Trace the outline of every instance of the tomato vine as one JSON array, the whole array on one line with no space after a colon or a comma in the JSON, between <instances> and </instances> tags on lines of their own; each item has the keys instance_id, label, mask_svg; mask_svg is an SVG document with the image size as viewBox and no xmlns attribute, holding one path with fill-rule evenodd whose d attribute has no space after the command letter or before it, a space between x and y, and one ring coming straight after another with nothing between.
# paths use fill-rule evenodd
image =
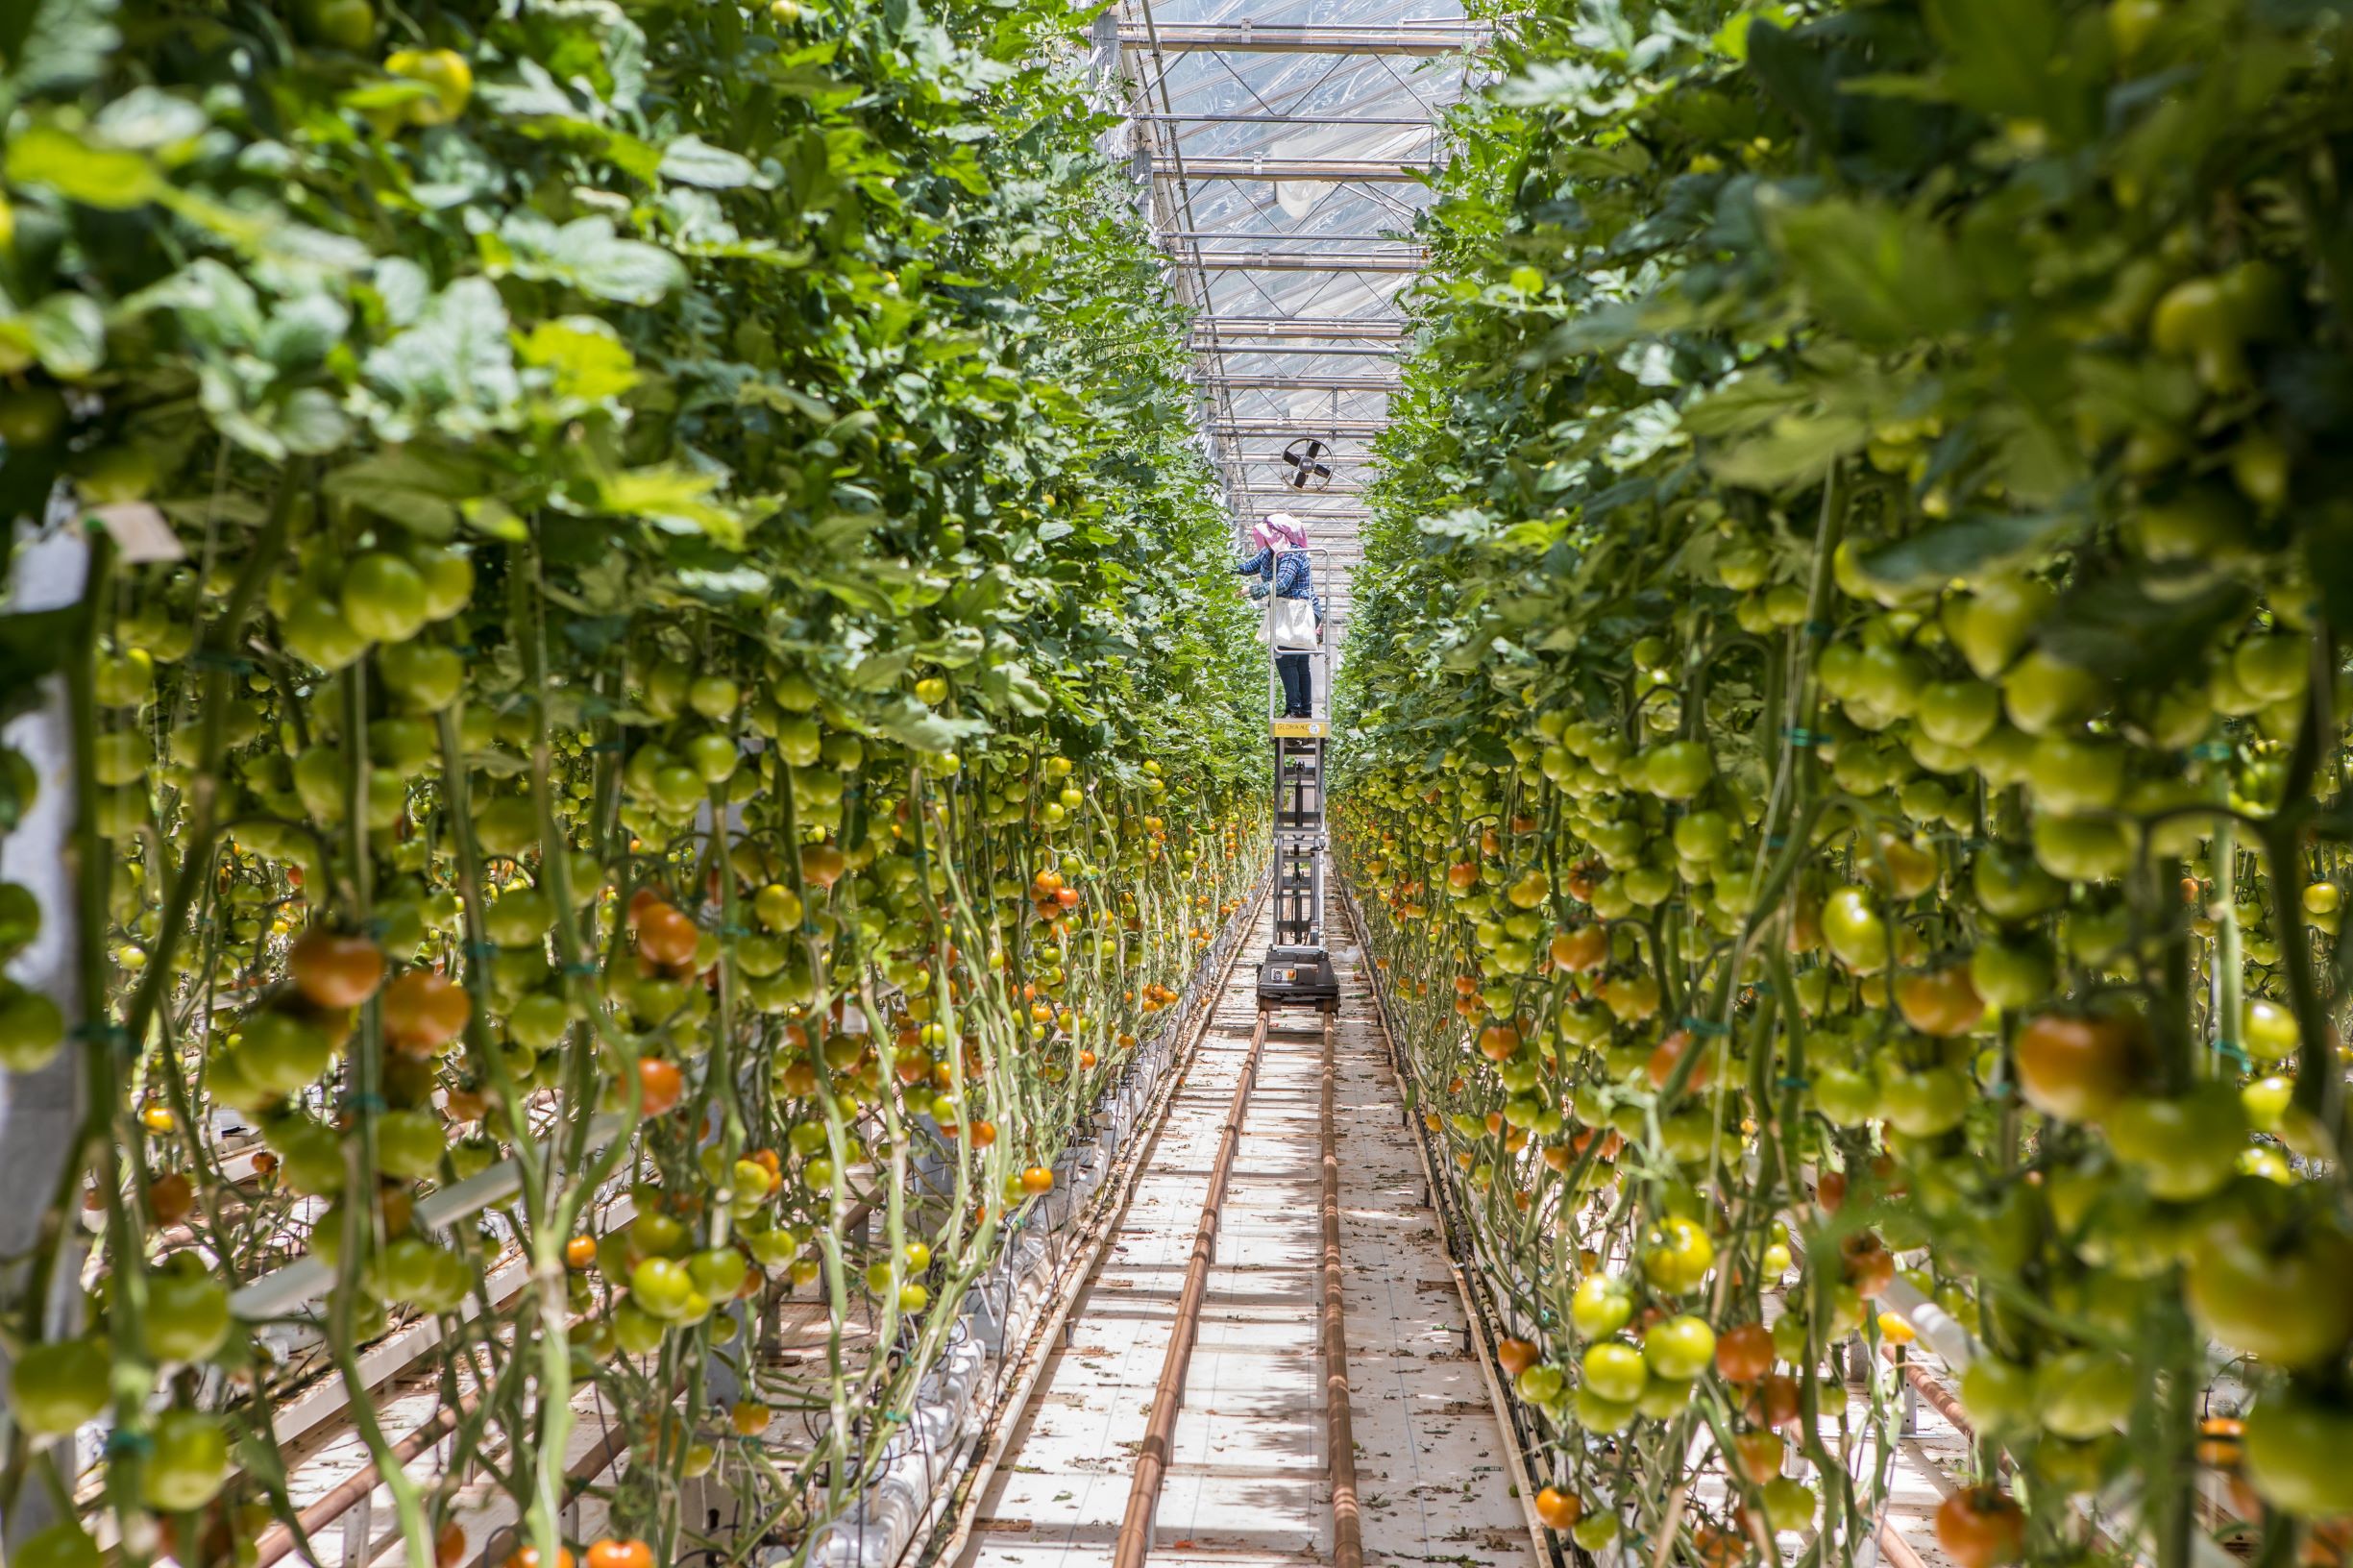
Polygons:
<instances>
[{"instance_id":1,"label":"tomato vine","mask_svg":"<svg viewBox=\"0 0 2353 1568\"><path fill-rule=\"evenodd\" d=\"M1871 1555L1887 1498L1896 1347L1924 1333L1955 1363L1975 1474L1937 1515L1940 1543L1967 1565L2130 1552L2175 1568L2236 1531L2270 1564L2342 1556L2352 1420L2353 1219L2344 1174L2345 587L2339 483L2345 345L2337 213L2345 121L2341 19L2319 8L2226 0L1744 5L1592 0L1535 9L1502 45L1503 84L1461 112L1396 424L1389 429L1349 658L1340 855L1401 1017L1428 1130L1452 1153L1480 1269L1513 1324L1504 1361L1543 1434L1547 1520L1584 1548L1722 1564L1752 1552L1848 1561Z\"/></svg>"}]
</instances>

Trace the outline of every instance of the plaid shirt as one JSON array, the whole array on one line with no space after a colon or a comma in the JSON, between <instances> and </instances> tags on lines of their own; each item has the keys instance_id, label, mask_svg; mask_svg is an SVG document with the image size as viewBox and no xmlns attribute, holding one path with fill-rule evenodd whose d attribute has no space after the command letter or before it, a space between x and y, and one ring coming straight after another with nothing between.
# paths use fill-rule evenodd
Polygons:
<instances>
[{"instance_id":1,"label":"plaid shirt","mask_svg":"<svg viewBox=\"0 0 2353 1568\"><path fill-rule=\"evenodd\" d=\"M1234 569L1237 574L1253 576L1260 579L1247 586L1252 599L1262 600L1266 597L1270 580L1275 594L1286 599L1309 599L1319 623L1325 618L1319 597L1313 592L1311 566L1306 551L1294 549L1285 551L1279 556L1270 549L1263 549L1252 556L1237 563Z\"/></svg>"}]
</instances>

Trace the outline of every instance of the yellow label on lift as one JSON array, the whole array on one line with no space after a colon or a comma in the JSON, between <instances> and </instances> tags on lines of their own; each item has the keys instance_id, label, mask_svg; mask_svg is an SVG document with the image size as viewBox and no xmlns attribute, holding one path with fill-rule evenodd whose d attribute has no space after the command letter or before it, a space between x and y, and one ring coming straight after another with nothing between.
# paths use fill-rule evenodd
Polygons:
<instances>
[{"instance_id":1,"label":"yellow label on lift","mask_svg":"<svg viewBox=\"0 0 2353 1568\"><path fill-rule=\"evenodd\" d=\"M1271 721L1271 734L1273 738L1324 738L1330 734L1329 722L1321 720L1276 719Z\"/></svg>"}]
</instances>

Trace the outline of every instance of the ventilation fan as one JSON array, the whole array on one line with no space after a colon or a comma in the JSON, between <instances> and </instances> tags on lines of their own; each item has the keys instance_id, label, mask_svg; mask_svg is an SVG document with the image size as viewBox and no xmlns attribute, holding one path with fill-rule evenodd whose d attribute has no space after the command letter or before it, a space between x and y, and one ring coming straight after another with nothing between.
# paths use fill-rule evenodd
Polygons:
<instances>
[{"instance_id":1,"label":"ventilation fan","mask_svg":"<svg viewBox=\"0 0 2353 1568\"><path fill-rule=\"evenodd\" d=\"M1281 455L1291 471L1286 481L1292 490L1324 490L1334 478L1334 470L1319 460L1331 449L1327 442L1313 437L1301 437L1291 442Z\"/></svg>"}]
</instances>

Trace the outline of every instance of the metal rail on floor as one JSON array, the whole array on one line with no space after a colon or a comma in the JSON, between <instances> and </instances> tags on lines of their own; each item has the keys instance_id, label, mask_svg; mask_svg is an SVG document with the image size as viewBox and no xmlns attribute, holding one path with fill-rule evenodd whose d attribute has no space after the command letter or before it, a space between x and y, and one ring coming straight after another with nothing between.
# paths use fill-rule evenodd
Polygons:
<instances>
[{"instance_id":1,"label":"metal rail on floor","mask_svg":"<svg viewBox=\"0 0 2353 1568\"><path fill-rule=\"evenodd\" d=\"M1153 1397L1151 1418L1139 1457L1116 1543L1115 1568L1142 1568L1150 1551L1154 1516L1164 1478L1211 1267L1213 1262L1224 1194L1239 1141L1241 1125L1269 1026L1270 1011L1261 1006L1219 1141L1164 1364Z\"/></svg>"},{"instance_id":2,"label":"metal rail on floor","mask_svg":"<svg viewBox=\"0 0 2353 1568\"><path fill-rule=\"evenodd\" d=\"M1321 1105L1323 1263L1322 1348L1325 1360L1327 1440L1334 1530L1333 1568L1362 1568L1361 1524L1356 1474L1344 1306L1344 1281L1340 1262L1339 1171L1335 1107L1336 1090L1336 1008L1323 1012Z\"/></svg>"},{"instance_id":3,"label":"metal rail on floor","mask_svg":"<svg viewBox=\"0 0 2353 1568\"><path fill-rule=\"evenodd\" d=\"M1270 1009L1260 1008L1249 1048L1221 1133L1164 1366L1154 1392L1148 1432L1140 1448L1116 1545L1115 1568L1143 1568L1151 1551L1154 1518L1167 1465L1216 1245L1226 1187L1239 1146L1241 1128L1271 1020ZM1364 1562L1349 1382L1340 1233L1340 1180L1336 1115L1336 1009L1320 1010L1322 1065L1320 1128L1322 1194L1321 1349L1325 1369L1328 1476L1333 1516L1333 1568L1361 1568Z\"/></svg>"},{"instance_id":4,"label":"metal rail on floor","mask_svg":"<svg viewBox=\"0 0 2353 1568\"><path fill-rule=\"evenodd\" d=\"M1203 995L1200 1017L1184 1027L1190 1035L1164 1072L1164 1084L1142 1115L1121 1157L1124 1164L1111 1183L1070 1288L1061 1291L1046 1323L1033 1334L1016 1386L1006 1394L993 1417L985 1453L963 1482L955 1528L943 1549L918 1554L919 1562L959 1562L993 1478L1026 1417L1035 1389L1051 1357L1049 1348L1088 1288L1103 1254L1124 1219L1136 1187L1150 1161L1164 1126L1210 1032L1244 945L1270 897L1271 875L1260 882L1248 905L1236 920L1236 937Z\"/></svg>"}]
</instances>

